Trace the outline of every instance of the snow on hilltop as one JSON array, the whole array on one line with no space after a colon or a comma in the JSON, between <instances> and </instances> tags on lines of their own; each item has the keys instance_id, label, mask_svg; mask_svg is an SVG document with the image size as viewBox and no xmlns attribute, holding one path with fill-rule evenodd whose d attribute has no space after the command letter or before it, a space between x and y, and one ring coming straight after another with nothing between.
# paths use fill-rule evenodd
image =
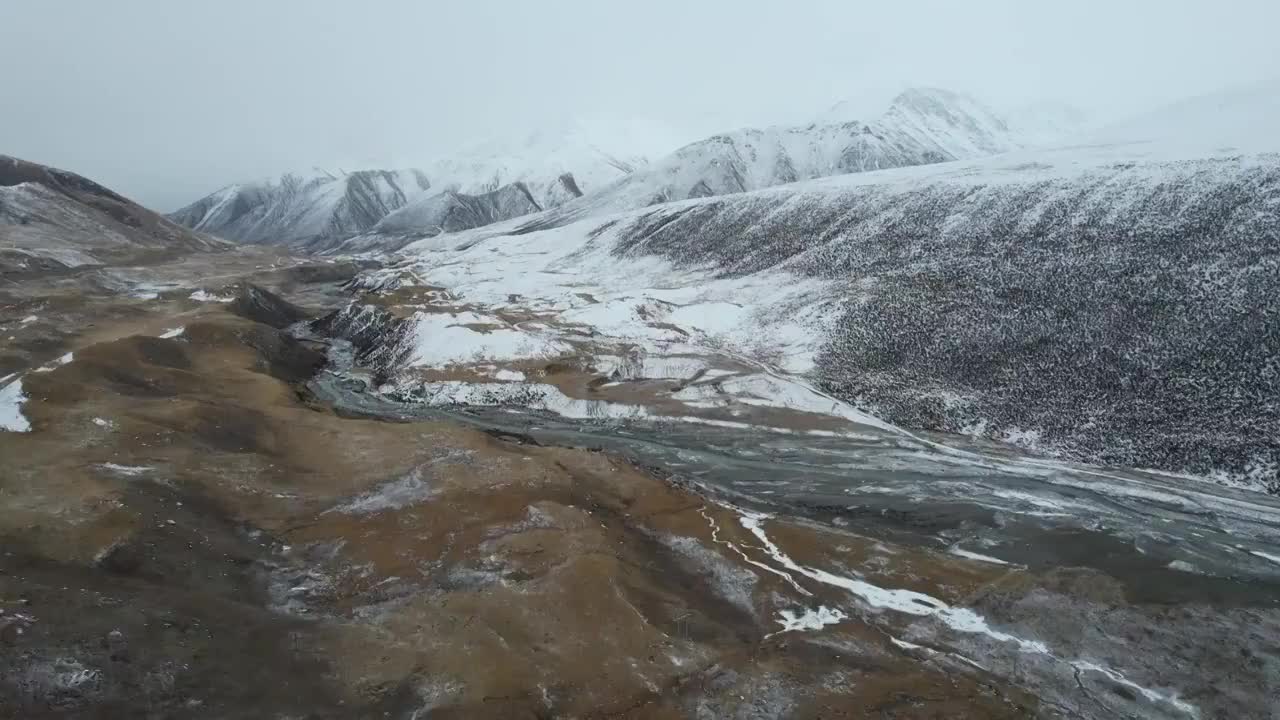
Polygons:
<instances>
[{"instance_id":1,"label":"snow on hilltop","mask_svg":"<svg viewBox=\"0 0 1280 720\"><path fill-rule=\"evenodd\" d=\"M562 224L576 218L638 208L658 203L745 191L826 176L984 156L1030 146L1071 127L1072 115L1067 111L1012 127L1000 115L968 96L940 89L914 88L900 93L865 116L854 115L851 103L839 104L806 126L741 129L684 146L651 165L644 156L610 151L626 140L605 139L575 122L529 135L516 142L490 142L466 148L406 174L380 171L346 174L291 175L280 181L231 186L171 215L185 225L239 241L278 243L320 251L394 250L413 238L459 231L528 214L537 214L536 227ZM618 135L653 136L652 130L624 121ZM494 193L509 199L517 186L531 203L494 203Z\"/></svg>"}]
</instances>

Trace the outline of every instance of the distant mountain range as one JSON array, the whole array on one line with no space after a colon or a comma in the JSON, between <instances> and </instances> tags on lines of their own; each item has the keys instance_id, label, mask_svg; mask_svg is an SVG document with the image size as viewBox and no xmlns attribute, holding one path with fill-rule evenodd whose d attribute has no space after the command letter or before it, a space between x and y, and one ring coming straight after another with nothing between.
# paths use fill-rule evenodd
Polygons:
<instances>
[{"instance_id":1,"label":"distant mountain range","mask_svg":"<svg viewBox=\"0 0 1280 720\"><path fill-rule=\"evenodd\" d=\"M582 197L534 220L534 227L553 227L577 218L629 210L665 202L743 192L817 178L982 157L1035 146L1051 135L1064 136L1079 129L1078 116L1065 112L1051 118L1037 118L1032 128L1015 129L994 111L968 96L940 89L918 88L901 92L880 115L867 121L841 117L848 109L838 104L810 125L744 129L715 136L690 144L599 192Z\"/></svg>"},{"instance_id":2,"label":"distant mountain range","mask_svg":"<svg viewBox=\"0 0 1280 720\"><path fill-rule=\"evenodd\" d=\"M310 174L286 174L277 180L233 185L223 189L171 214L173 220L193 229L243 243L279 244L302 249L324 250L327 241L366 231L387 215L427 192L431 182L419 171L366 170L347 173L317 170Z\"/></svg>"},{"instance_id":3,"label":"distant mountain range","mask_svg":"<svg viewBox=\"0 0 1280 720\"><path fill-rule=\"evenodd\" d=\"M692 143L653 163L600 148L575 131L534 134L516 146L492 145L476 147L420 170L325 173L228 187L170 215L184 225L240 242L275 243L312 251L395 248L411 239L467 229L540 212L538 226L550 226L588 215L626 210L663 202L746 191L819 177L971 158L1024 148L1079 127L1079 116L1068 109L1045 106L1036 117L1018 117L1012 123L972 98L946 90L919 88L902 92L872 119L842 117L849 109L838 105L807 126L737 130Z\"/></svg>"},{"instance_id":4,"label":"distant mountain range","mask_svg":"<svg viewBox=\"0 0 1280 720\"><path fill-rule=\"evenodd\" d=\"M423 168L406 170L313 171L229 186L169 215L186 226L239 242L282 245L313 252L328 250L350 237L364 232L409 233L419 236L455 231L556 207L623 177L645 163L645 159L609 154L571 127L560 133L536 133L511 146L495 143L476 146Z\"/></svg>"}]
</instances>

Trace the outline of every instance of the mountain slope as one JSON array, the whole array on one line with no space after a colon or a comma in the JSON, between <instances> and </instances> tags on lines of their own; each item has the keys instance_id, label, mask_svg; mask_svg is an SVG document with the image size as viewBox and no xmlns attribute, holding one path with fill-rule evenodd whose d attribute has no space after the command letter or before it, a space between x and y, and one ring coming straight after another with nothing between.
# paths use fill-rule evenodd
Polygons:
<instances>
[{"instance_id":1,"label":"mountain slope","mask_svg":"<svg viewBox=\"0 0 1280 720\"><path fill-rule=\"evenodd\" d=\"M526 185L517 182L480 195L470 195L449 191L424 199L387 216L375 226L374 231L391 233L420 228L429 232L434 229L437 234L465 230L524 215L541 210Z\"/></svg>"},{"instance_id":2,"label":"mountain slope","mask_svg":"<svg viewBox=\"0 0 1280 720\"><path fill-rule=\"evenodd\" d=\"M229 186L171 214L173 220L194 229L244 243L278 244L306 250L321 250L338 240L369 229L385 216L426 192L431 182L419 171L364 170L353 172L318 172L309 176L287 174L274 181Z\"/></svg>"},{"instance_id":3,"label":"mountain slope","mask_svg":"<svg viewBox=\"0 0 1280 720\"><path fill-rule=\"evenodd\" d=\"M224 243L189 230L79 175L0 154L0 256L4 272L22 272L129 261L145 257L225 248Z\"/></svg>"}]
</instances>

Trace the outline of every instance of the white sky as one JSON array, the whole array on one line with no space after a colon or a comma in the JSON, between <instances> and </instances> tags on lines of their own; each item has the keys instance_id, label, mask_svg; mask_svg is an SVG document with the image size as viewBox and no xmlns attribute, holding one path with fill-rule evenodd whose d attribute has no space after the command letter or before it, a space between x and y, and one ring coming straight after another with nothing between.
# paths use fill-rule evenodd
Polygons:
<instances>
[{"instance_id":1,"label":"white sky","mask_svg":"<svg viewBox=\"0 0 1280 720\"><path fill-rule=\"evenodd\" d=\"M436 1L390 0L84 0L40 1L0 0L0 152L77 171L161 210L172 210L227 183L312 166L414 165L475 141L520 136L579 118L622 151L657 152L719 130L780 122L803 122L841 99L915 84L962 90L1000 106L1042 99L1064 100L1100 116L1120 116L1179 98L1280 76L1280 0L789 0L643 0Z\"/></svg>"}]
</instances>

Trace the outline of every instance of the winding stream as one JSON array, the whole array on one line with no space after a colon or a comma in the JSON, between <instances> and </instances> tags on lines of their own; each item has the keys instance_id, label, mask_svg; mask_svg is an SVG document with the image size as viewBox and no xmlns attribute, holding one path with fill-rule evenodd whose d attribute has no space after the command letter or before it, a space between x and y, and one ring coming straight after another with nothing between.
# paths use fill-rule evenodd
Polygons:
<instances>
[{"instance_id":1,"label":"winding stream","mask_svg":"<svg viewBox=\"0 0 1280 720\"><path fill-rule=\"evenodd\" d=\"M839 436L786 433L760 428L643 419L577 420L522 408L438 407L395 401L371 391L344 341L329 341L331 365L308 385L317 399L347 413L396 421L446 420L540 444L601 449L667 473L711 495L755 510L831 523L873 536L948 550L962 556L1021 565L1033 569L1069 566L1094 568L1117 578L1140 598L1156 602L1200 601L1231 604L1280 606L1280 499L1199 482L1145 473L1095 468L953 447L906 432L870 427Z\"/></svg>"}]
</instances>

